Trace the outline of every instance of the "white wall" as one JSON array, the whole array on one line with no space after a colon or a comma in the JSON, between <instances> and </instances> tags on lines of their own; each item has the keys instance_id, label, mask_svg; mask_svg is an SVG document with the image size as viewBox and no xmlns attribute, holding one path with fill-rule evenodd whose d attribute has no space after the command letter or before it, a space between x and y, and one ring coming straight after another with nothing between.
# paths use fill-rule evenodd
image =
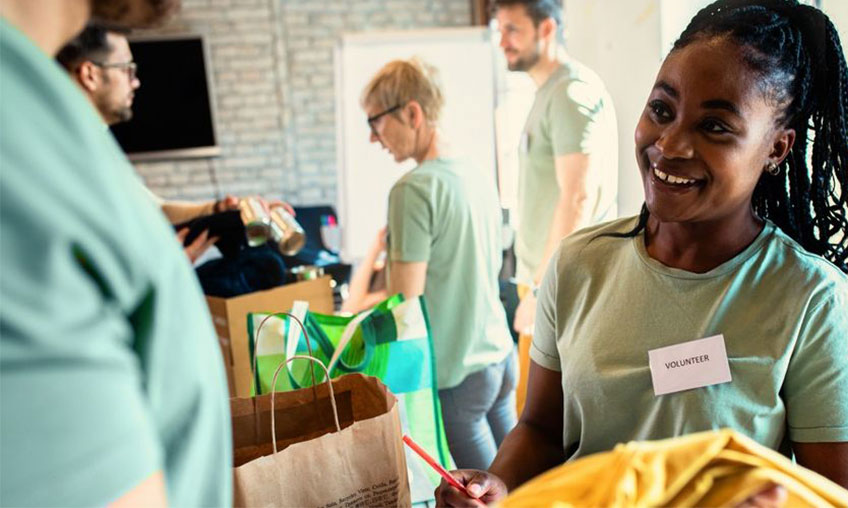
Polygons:
<instances>
[{"instance_id":1,"label":"white wall","mask_svg":"<svg viewBox=\"0 0 848 508\"><path fill-rule=\"evenodd\" d=\"M695 16L700 9L710 4L714 0L660 0L661 47L663 57L669 53L674 43L693 17Z\"/></svg>"},{"instance_id":2,"label":"white wall","mask_svg":"<svg viewBox=\"0 0 848 508\"><path fill-rule=\"evenodd\" d=\"M829 16L836 27L839 33L843 48L844 53L848 39L848 0L822 0L821 5L822 10Z\"/></svg>"},{"instance_id":3,"label":"white wall","mask_svg":"<svg viewBox=\"0 0 848 508\"><path fill-rule=\"evenodd\" d=\"M633 133L664 54L697 10L708 4L711 0L564 0L568 52L597 72L604 81L614 101L618 119L620 145L619 150L620 171L619 180L619 214L625 216L637 213L643 201L642 188L634 154ZM829 15L839 31L844 50L848 36L848 0L822 0L822 9Z\"/></svg>"},{"instance_id":4,"label":"white wall","mask_svg":"<svg viewBox=\"0 0 848 508\"><path fill-rule=\"evenodd\" d=\"M570 54L597 72L606 84L615 104L619 130L619 214L625 216L637 213L643 201L642 187L634 154L633 133L660 64L661 44L661 30L658 0L565 0L565 22L567 30L567 46Z\"/></svg>"}]
</instances>

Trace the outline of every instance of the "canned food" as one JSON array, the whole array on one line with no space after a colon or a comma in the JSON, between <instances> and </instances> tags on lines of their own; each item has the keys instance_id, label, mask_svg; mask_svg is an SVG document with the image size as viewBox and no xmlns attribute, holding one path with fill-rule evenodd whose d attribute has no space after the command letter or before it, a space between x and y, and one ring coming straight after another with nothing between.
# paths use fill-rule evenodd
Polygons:
<instances>
[{"instance_id":1,"label":"canned food","mask_svg":"<svg viewBox=\"0 0 848 508\"><path fill-rule=\"evenodd\" d=\"M271 236L270 218L261 203L254 197L243 198L239 203L239 207L242 221L245 225L246 231L247 242L249 246L254 247L260 246L266 243Z\"/></svg>"},{"instance_id":2,"label":"canned food","mask_svg":"<svg viewBox=\"0 0 848 508\"><path fill-rule=\"evenodd\" d=\"M276 245L278 249L283 255L292 256L298 253L302 249L306 242L306 236L304 230L296 220L284 207L279 206L272 209L270 215L270 232L271 238Z\"/></svg>"}]
</instances>

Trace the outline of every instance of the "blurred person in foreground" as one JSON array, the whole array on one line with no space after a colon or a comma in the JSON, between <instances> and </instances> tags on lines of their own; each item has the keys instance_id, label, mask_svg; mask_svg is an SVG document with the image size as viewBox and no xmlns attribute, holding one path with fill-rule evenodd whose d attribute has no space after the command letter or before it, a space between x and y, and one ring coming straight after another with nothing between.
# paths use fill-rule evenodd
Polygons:
<instances>
[{"instance_id":1,"label":"blurred person in foreground","mask_svg":"<svg viewBox=\"0 0 848 508\"><path fill-rule=\"evenodd\" d=\"M152 26L178 6L177 0L0 0L0 272L0 450L0 506L166 506L223 506L231 503L231 446L227 389L220 351L198 283L165 218L138 183L137 176L87 99L53 60L60 48L82 30L90 18L129 27Z\"/></svg>"}]
</instances>

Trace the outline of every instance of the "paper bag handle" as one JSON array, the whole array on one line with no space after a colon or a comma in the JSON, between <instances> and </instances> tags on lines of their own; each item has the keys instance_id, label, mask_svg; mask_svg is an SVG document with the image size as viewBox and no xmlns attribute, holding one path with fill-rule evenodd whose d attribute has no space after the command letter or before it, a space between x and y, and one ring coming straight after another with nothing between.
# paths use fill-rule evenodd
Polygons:
<instances>
[{"instance_id":1,"label":"paper bag handle","mask_svg":"<svg viewBox=\"0 0 848 508\"><path fill-rule=\"evenodd\" d=\"M333 387L326 366L319 360L310 356L296 355L287 359L276 368L273 378L272 386L276 386L276 381L279 374L280 370L287 366L288 363L296 359L302 359L317 363L326 373L329 390L330 399L333 412L334 420L337 431L341 430L339 422L338 414ZM271 391L271 438L273 446L273 453L277 453L274 403L276 391Z\"/></svg>"},{"instance_id":2,"label":"paper bag handle","mask_svg":"<svg viewBox=\"0 0 848 508\"><path fill-rule=\"evenodd\" d=\"M258 346L261 334L261 330L267 321L273 317L279 318L281 314L289 317L295 321L300 327L304 336L306 343L309 357L314 356L308 334L304 325L300 319L294 315L288 312L281 312L267 315L260 323L255 333L254 351L251 374L251 383L254 393L258 394L257 376L258 364ZM313 387L318 383L315 377L314 369L310 368L310 373L312 377ZM275 392L276 382L276 375L275 380L271 387L271 392ZM284 336L284 346L286 339ZM288 364L287 362L280 365ZM323 366L321 362L317 362Z\"/></svg>"}]
</instances>

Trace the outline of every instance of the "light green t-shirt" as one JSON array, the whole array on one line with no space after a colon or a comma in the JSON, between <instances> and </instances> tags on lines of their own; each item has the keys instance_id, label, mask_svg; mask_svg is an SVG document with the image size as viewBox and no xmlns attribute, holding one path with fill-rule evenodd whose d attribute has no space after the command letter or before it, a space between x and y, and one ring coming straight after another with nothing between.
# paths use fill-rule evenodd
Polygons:
<instances>
[{"instance_id":1,"label":"light green t-shirt","mask_svg":"<svg viewBox=\"0 0 848 508\"><path fill-rule=\"evenodd\" d=\"M789 454L789 441L804 442L848 441L848 277L824 259L807 252L770 222L750 246L732 259L706 273L694 273L665 266L647 255L643 233L633 238L596 237L600 234L631 231L636 219L628 218L582 230L565 239L549 266L540 289L531 358L542 367L561 372L564 401L564 448L569 459L611 449L619 442L662 439L710 429L731 428L768 447ZM723 333L732 382L658 396L654 395L647 351Z\"/></svg>"},{"instance_id":2,"label":"light green t-shirt","mask_svg":"<svg viewBox=\"0 0 848 508\"><path fill-rule=\"evenodd\" d=\"M438 388L443 389L457 386L468 375L505 359L513 347L503 307L499 299L498 275L502 263L501 214L493 177L485 175L472 165L452 159L438 158L423 163L399 179L390 192L388 212L388 248L391 261L414 262L427 262L424 296L428 309L436 359Z\"/></svg>"},{"instance_id":3,"label":"light green t-shirt","mask_svg":"<svg viewBox=\"0 0 848 508\"><path fill-rule=\"evenodd\" d=\"M232 451L227 389L220 350L196 279L165 218L144 193L133 170L87 99L55 62L8 22L0 19L0 409L3 413L0 428L0 506L104 506L129 491L159 469L164 473L169 504L173 506L225 506L231 504Z\"/></svg>"},{"instance_id":4,"label":"light green t-shirt","mask_svg":"<svg viewBox=\"0 0 848 508\"><path fill-rule=\"evenodd\" d=\"M590 225L617 218L618 138L615 112L612 100L599 77L588 68L573 60L568 60L552 74L537 91L535 100L527 119L519 148L518 224L515 250L517 261L517 280L529 285L541 262L559 194L555 168L555 157L578 153L591 155L592 164L586 179L589 215L585 224Z\"/></svg>"}]
</instances>

